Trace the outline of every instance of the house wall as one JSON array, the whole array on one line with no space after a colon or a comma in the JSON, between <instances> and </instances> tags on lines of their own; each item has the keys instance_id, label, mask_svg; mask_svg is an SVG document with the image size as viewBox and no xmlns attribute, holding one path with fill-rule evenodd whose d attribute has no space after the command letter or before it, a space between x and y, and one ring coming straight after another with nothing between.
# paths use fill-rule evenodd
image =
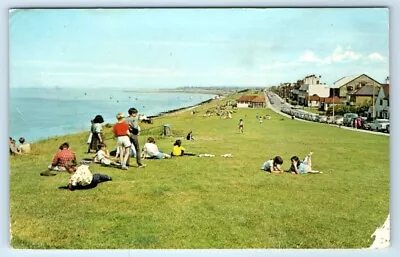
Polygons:
<instances>
[{"instance_id":1,"label":"house wall","mask_svg":"<svg viewBox=\"0 0 400 257\"><path fill-rule=\"evenodd\" d=\"M375 102L375 115L376 117L389 118L390 116L390 111L387 100L383 99L385 97L383 88L382 87L379 91L378 95ZM381 105L381 101L382 99L382 103Z\"/></svg>"},{"instance_id":2,"label":"house wall","mask_svg":"<svg viewBox=\"0 0 400 257\"><path fill-rule=\"evenodd\" d=\"M330 90L329 87L324 86L320 84L321 85L309 85L308 92L308 96L312 96L312 95L316 94L321 97L329 97Z\"/></svg>"},{"instance_id":3,"label":"house wall","mask_svg":"<svg viewBox=\"0 0 400 257\"><path fill-rule=\"evenodd\" d=\"M249 104L247 103L242 102L238 102L237 105L238 108L248 108L249 106Z\"/></svg>"},{"instance_id":4,"label":"house wall","mask_svg":"<svg viewBox=\"0 0 400 257\"><path fill-rule=\"evenodd\" d=\"M371 96L356 96L355 99L355 104L358 105L364 104L369 102L367 101L372 101L373 97Z\"/></svg>"},{"instance_id":5,"label":"house wall","mask_svg":"<svg viewBox=\"0 0 400 257\"><path fill-rule=\"evenodd\" d=\"M302 81L304 81L304 84L319 84L319 78L315 76L310 77L306 78Z\"/></svg>"},{"instance_id":6,"label":"house wall","mask_svg":"<svg viewBox=\"0 0 400 257\"><path fill-rule=\"evenodd\" d=\"M308 101L308 106L313 107L319 107L319 101Z\"/></svg>"},{"instance_id":7,"label":"house wall","mask_svg":"<svg viewBox=\"0 0 400 257\"><path fill-rule=\"evenodd\" d=\"M368 77L366 75L362 75L356 79L344 85L340 88L340 91L339 96L342 98L346 98L346 96L348 92L347 87L352 85L353 89L356 89L356 86L360 84L360 83L364 83L369 85L373 85L375 86L377 91L376 91L377 93L381 85Z\"/></svg>"}]
</instances>

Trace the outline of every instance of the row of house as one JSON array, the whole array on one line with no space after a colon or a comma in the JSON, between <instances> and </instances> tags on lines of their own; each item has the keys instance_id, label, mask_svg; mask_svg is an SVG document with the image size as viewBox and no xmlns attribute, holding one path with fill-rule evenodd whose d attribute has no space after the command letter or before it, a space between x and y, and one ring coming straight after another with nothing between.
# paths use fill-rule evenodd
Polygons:
<instances>
[{"instance_id":1,"label":"row of house","mask_svg":"<svg viewBox=\"0 0 400 257\"><path fill-rule=\"evenodd\" d=\"M314 74L306 77L293 83L283 83L278 86L277 92L280 96L293 104L315 107L325 111L331 106L341 104L352 105L350 106L375 103L371 106L375 107L371 111L375 117L385 118L389 118L390 114L389 107L389 78L387 78L386 83L382 84L365 74L361 74L350 76L342 77L331 85L325 83L321 83L321 76L317 76Z\"/></svg>"}]
</instances>

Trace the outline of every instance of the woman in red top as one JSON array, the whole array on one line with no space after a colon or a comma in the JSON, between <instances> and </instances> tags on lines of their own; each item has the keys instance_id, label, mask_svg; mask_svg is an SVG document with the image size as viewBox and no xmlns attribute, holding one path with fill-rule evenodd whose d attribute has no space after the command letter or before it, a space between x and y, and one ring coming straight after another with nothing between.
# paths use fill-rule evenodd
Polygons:
<instances>
[{"instance_id":1,"label":"woman in red top","mask_svg":"<svg viewBox=\"0 0 400 257\"><path fill-rule=\"evenodd\" d=\"M125 121L124 117L125 118L124 114L120 113L119 112L116 116L116 117L118 121L113 127L113 132L115 137L117 137L117 141L120 154L120 157L121 169L126 170L128 169L126 165L127 162L130 154L130 149L131 143L129 137L130 133L129 130L129 126Z\"/></svg>"}]
</instances>

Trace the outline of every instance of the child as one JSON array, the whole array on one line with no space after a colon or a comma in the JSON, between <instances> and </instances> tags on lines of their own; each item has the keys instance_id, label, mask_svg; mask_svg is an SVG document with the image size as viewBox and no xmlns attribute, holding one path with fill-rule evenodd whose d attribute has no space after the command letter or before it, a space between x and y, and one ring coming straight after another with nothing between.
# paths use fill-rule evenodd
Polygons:
<instances>
[{"instance_id":1,"label":"child","mask_svg":"<svg viewBox=\"0 0 400 257\"><path fill-rule=\"evenodd\" d=\"M283 165L283 160L280 156L276 156L276 157L263 163L263 164L261 167L262 170L272 173L276 173L278 174L283 173L283 169L281 167L282 163Z\"/></svg>"},{"instance_id":2,"label":"child","mask_svg":"<svg viewBox=\"0 0 400 257\"><path fill-rule=\"evenodd\" d=\"M240 119L239 124L239 132L243 133L243 129L244 125L243 119Z\"/></svg>"},{"instance_id":3,"label":"child","mask_svg":"<svg viewBox=\"0 0 400 257\"><path fill-rule=\"evenodd\" d=\"M153 137L148 137L147 142L144 146L143 151L144 158L153 159L159 159L170 158L171 156L160 151L155 143L155 141Z\"/></svg>"},{"instance_id":4,"label":"child","mask_svg":"<svg viewBox=\"0 0 400 257\"><path fill-rule=\"evenodd\" d=\"M313 152L311 152L305 157L303 162L301 162L297 156L293 156L291 159L292 163L290 170L292 173L293 174L304 174L308 173L315 174L319 174L323 172L312 170L311 154L312 156Z\"/></svg>"},{"instance_id":5,"label":"child","mask_svg":"<svg viewBox=\"0 0 400 257\"><path fill-rule=\"evenodd\" d=\"M194 140L194 138L192 134L192 131L191 131L187 134L186 139L190 141L190 140Z\"/></svg>"},{"instance_id":6,"label":"child","mask_svg":"<svg viewBox=\"0 0 400 257\"><path fill-rule=\"evenodd\" d=\"M174 144L173 149L172 153L171 151L171 156L181 156L186 155L191 156L195 156L195 154L193 153L189 153L185 152L185 150L181 145L181 140L178 139Z\"/></svg>"},{"instance_id":7,"label":"child","mask_svg":"<svg viewBox=\"0 0 400 257\"><path fill-rule=\"evenodd\" d=\"M75 161L71 161L66 163L66 167L67 171L71 176L70 181L68 185L68 189L72 191L76 189L87 189L96 187L98 183L104 182L113 180L112 179L112 178L106 175L100 174L92 174L89 169L89 166L85 165L80 165L78 168Z\"/></svg>"},{"instance_id":8,"label":"child","mask_svg":"<svg viewBox=\"0 0 400 257\"><path fill-rule=\"evenodd\" d=\"M95 158L94 156L95 162L100 162L101 164L105 166L114 165L118 165L118 164L110 160L110 156L105 144L99 144L98 146L98 150L96 153Z\"/></svg>"},{"instance_id":9,"label":"child","mask_svg":"<svg viewBox=\"0 0 400 257\"><path fill-rule=\"evenodd\" d=\"M184 154L185 149L181 146L181 140L177 139L179 140L176 140L173 147L173 152L172 150L171 156L183 156Z\"/></svg>"},{"instance_id":10,"label":"child","mask_svg":"<svg viewBox=\"0 0 400 257\"><path fill-rule=\"evenodd\" d=\"M120 154L120 157L121 169L126 170L128 169L127 165L126 165L130 154L130 150L131 142L129 137L130 133L129 130L129 126L125 121L124 117L125 118L124 114L120 113L119 112L116 116L116 117L118 121L113 127L113 131L114 135L117 139L118 146Z\"/></svg>"}]
</instances>

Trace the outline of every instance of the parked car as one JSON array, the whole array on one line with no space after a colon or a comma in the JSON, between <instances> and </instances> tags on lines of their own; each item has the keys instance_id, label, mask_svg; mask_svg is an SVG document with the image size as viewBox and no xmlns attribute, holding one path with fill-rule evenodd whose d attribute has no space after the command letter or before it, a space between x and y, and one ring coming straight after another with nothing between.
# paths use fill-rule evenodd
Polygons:
<instances>
[{"instance_id":1,"label":"parked car","mask_svg":"<svg viewBox=\"0 0 400 257\"><path fill-rule=\"evenodd\" d=\"M345 113L343 117L343 125L346 126L350 126L348 127L352 126L352 123L355 118L358 118L358 114L354 113Z\"/></svg>"},{"instance_id":2,"label":"parked car","mask_svg":"<svg viewBox=\"0 0 400 257\"><path fill-rule=\"evenodd\" d=\"M344 120L343 116L334 116L334 124L339 125L343 125L343 120Z\"/></svg>"},{"instance_id":3,"label":"parked car","mask_svg":"<svg viewBox=\"0 0 400 257\"><path fill-rule=\"evenodd\" d=\"M377 119L370 123L369 122L370 130L377 131L387 132L388 130L388 125L389 127L389 132L390 130L390 124L388 119Z\"/></svg>"},{"instance_id":4,"label":"parked car","mask_svg":"<svg viewBox=\"0 0 400 257\"><path fill-rule=\"evenodd\" d=\"M327 123L327 116L323 115L320 115L319 118L319 122L322 123Z\"/></svg>"}]
</instances>

